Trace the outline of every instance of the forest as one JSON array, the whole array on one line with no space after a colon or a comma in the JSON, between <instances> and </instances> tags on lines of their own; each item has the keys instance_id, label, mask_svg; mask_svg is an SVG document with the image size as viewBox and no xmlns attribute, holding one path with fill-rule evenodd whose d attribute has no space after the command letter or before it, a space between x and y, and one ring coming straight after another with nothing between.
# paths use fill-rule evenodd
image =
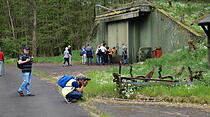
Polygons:
<instances>
[{"instance_id":1,"label":"forest","mask_svg":"<svg viewBox=\"0 0 210 117\"><path fill-rule=\"evenodd\" d=\"M59 55L63 53L63 48L67 46L67 45L71 45L73 49L77 50L94 38L96 33L97 25L94 20L95 16L96 6L101 5L108 7L114 6L136 1L143 1L141 0L0 0L0 46L7 56L12 57L16 57L21 51L24 46L28 46L32 48L32 56L55 56ZM182 0L180 1L193 2L203 1L207 2L209 0ZM168 0L171 1L179 1L177 0ZM152 0L155 1L159 0Z\"/></svg>"}]
</instances>

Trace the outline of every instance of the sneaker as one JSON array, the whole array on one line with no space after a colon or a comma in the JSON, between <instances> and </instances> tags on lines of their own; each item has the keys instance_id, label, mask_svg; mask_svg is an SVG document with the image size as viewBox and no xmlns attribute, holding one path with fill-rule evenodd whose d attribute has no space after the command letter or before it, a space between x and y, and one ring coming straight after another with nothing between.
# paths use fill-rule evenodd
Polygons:
<instances>
[{"instance_id":1,"label":"sneaker","mask_svg":"<svg viewBox=\"0 0 210 117\"><path fill-rule=\"evenodd\" d=\"M23 92L18 92L17 90L18 95L22 97L24 96Z\"/></svg>"},{"instance_id":2,"label":"sneaker","mask_svg":"<svg viewBox=\"0 0 210 117\"><path fill-rule=\"evenodd\" d=\"M28 94L25 96L36 96L33 94Z\"/></svg>"},{"instance_id":3,"label":"sneaker","mask_svg":"<svg viewBox=\"0 0 210 117\"><path fill-rule=\"evenodd\" d=\"M78 102L77 101L76 99L73 99L69 102L74 103Z\"/></svg>"},{"instance_id":4,"label":"sneaker","mask_svg":"<svg viewBox=\"0 0 210 117\"><path fill-rule=\"evenodd\" d=\"M70 104L68 103L72 103L66 98L64 98L65 102L66 100L66 103Z\"/></svg>"}]
</instances>

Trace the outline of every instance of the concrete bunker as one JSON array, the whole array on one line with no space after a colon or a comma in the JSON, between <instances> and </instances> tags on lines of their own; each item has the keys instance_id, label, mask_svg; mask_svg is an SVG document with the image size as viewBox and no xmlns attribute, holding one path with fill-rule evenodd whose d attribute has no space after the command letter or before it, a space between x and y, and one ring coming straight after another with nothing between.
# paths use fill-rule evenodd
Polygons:
<instances>
[{"instance_id":1,"label":"concrete bunker","mask_svg":"<svg viewBox=\"0 0 210 117\"><path fill-rule=\"evenodd\" d=\"M129 63L133 63L138 61L139 49L142 48L148 48L148 47L153 49L157 48L161 48L163 53L171 53L176 50L182 48L187 45L188 40L199 40L199 35L195 32L183 24L171 17L166 12L161 9L151 6L151 4L139 4L137 5L129 6L117 9L113 11L109 12L105 12L101 14L96 14L96 22L99 23L97 31L96 39L95 43L99 44L103 42L107 43L110 48L115 47L118 51L119 56L122 50L122 44L127 45L128 49L128 53Z\"/></svg>"}]
</instances>

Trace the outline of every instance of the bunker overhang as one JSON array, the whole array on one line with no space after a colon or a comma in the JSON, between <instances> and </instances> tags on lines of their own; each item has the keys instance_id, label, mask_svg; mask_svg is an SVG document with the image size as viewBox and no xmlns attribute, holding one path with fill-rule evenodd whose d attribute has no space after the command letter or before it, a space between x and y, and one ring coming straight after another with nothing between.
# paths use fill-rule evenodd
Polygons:
<instances>
[{"instance_id":1,"label":"bunker overhang","mask_svg":"<svg viewBox=\"0 0 210 117\"><path fill-rule=\"evenodd\" d=\"M106 12L102 13L97 15L95 20L100 23L103 22L109 22L121 20L127 19L134 18L141 16L142 13L148 13L152 11L153 7L151 5L147 4L140 4L138 5L127 7L120 8L115 10L116 11Z\"/></svg>"}]
</instances>

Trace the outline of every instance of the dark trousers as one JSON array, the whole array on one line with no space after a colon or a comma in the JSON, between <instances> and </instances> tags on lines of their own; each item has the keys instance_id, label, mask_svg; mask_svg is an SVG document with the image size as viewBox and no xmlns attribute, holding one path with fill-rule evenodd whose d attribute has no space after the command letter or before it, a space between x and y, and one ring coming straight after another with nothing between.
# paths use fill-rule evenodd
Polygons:
<instances>
[{"instance_id":1,"label":"dark trousers","mask_svg":"<svg viewBox=\"0 0 210 117\"><path fill-rule=\"evenodd\" d=\"M106 54L107 53L102 53L101 59L101 63L104 65L105 64Z\"/></svg>"},{"instance_id":2,"label":"dark trousers","mask_svg":"<svg viewBox=\"0 0 210 117\"><path fill-rule=\"evenodd\" d=\"M105 63L108 64L109 62L108 58L109 58L108 54L106 52L105 57Z\"/></svg>"},{"instance_id":3,"label":"dark trousers","mask_svg":"<svg viewBox=\"0 0 210 117\"><path fill-rule=\"evenodd\" d=\"M77 100L82 98L83 96L84 95L80 92L76 91L74 91L70 92L70 93L66 95L66 99L70 100L70 101L74 99L76 99Z\"/></svg>"},{"instance_id":4,"label":"dark trousers","mask_svg":"<svg viewBox=\"0 0 210 117\"><path fill-rule=\"evenodd\" d=\"M67 62L69 66L69 58L64 58L64 64L63 62L64 66L66 62Z\"/></svg>"},{"instance_id":5,"label":"dark trousers","mask_svg":"<svg viewBox=\"0 0 210 117\"><path fill-rule=\"evenodd\" d=\"M109 59L111 64L113 64L113 59L112 55L109 55Z\"/></svg>"}]
</instances>

